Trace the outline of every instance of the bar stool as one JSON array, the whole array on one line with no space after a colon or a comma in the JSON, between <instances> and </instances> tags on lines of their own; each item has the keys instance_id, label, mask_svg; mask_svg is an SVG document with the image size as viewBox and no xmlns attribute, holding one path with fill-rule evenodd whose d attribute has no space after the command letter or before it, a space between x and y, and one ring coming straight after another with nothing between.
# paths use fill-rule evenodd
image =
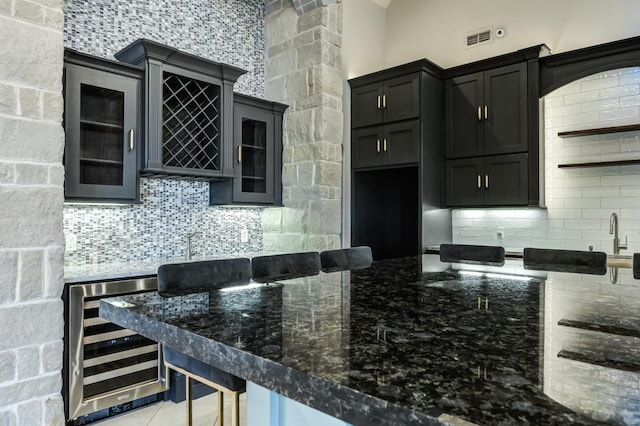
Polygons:
<instances>
[{"instance_id":1,"label":"bar stool","mask_svg":"<svg viewBox=\"0 0 640 426\"><path fill-rule=\"evenodd\" d=\"M500 266L504 265L505 259L505 252L504 247L498 246L470 245L458 244L440 244L440 262L446 262L476 264L494 266Z\"/></svg>"},{"instance_id":2,"label":"bar stool","mask_svg":"<svg viewBox=\"0 0 640 426\"><path fill-rule=\"evenodd\" d=\"M251 261L252 275L254 281L263 282L270 282L279 279L286 279L319 274L321 265L319 252L304 252L299 253L272 255L254 257Z\"/></svg>"},{"instance_id":3,"label":"bar stool","mask_svg":"<svg viewBox=\"0 0 640 426\"><path fill-rule=\"evenodd\" d=\"M607 255L603 252L554 249L525 248L523 252L523 264L525 269L564 272L568 272L597 275L605 275L607 268Z\"/></svg>"},{"instance_id":4,"label":"bar stool","mask_svg":"<svg viewBox=\"0 0 640 426\"><path fill-rule=\"evenodd\" d=\"M355 247L332 250L327 250L320 253L321 263L321 268L323 272L330 272L343 270L358 269L365 268L371 265L372 261L373 261L371 248L367 246L359 246Z\"/></svg>"},{"instance_id":5,"label":"bar stool","mask_svg":"<svg viewBox=\"0 0 640 426\"><path fill-rule=\"evenodd\" d=\"M242 283L248 283L251 276L251 261L247 258L240 259L229 259L161 265L158 269L158 291L161 296L168 297L218 289ZM222 426L224 422L224 394L230 395L232 399L232 426L239 426L239 397L246 389L246 381L167 346L163 345L163 351L164 361L168 368L185 375L186 381L186 422L187 426L192 426L192 398L191 391L192 379L218 390L218 425Z\"/></svg>"}]
</instances>

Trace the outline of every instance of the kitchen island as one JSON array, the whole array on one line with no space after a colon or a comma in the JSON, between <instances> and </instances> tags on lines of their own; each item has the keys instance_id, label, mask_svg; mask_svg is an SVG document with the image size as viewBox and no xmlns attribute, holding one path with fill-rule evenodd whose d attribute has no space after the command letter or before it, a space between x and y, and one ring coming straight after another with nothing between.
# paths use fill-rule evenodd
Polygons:
<instances>
[{"instance_id":1,"label":"kitchen island","mask_svg":"<svg viewBox=\"0 0 640 426\"><path fill-rule=\"evenodd\" d=\"M376 262L371 267L357 271L328 273L265 285L255 283L226 290L168 298L149 293L103 299L100 304L100 316L248 380L248 425L287 424L277 418L277 404L263 404L261 390L289 399L354 425L454 424L463 421L481 424L636 424L640 419L640 400L637 337L613 335L603 332L563 325L562 320L602 326L607 330L633 330L640 323L626 311L638 306L640 285L630 276L630 270L620 270L613 297L606 294L610 277L550 272L548 279L461 271L454 265L440 263L434 254ZM582 296L591 291L601 296L585 302Z\"/></svg>"}]
</instances>

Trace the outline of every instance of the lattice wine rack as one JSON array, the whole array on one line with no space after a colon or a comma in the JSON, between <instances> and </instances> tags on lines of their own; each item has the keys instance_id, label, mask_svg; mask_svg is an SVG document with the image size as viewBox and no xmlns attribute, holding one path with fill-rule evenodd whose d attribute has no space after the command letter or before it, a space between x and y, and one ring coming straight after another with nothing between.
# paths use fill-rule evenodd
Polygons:
<instances>
[{"instance_id":1,"label":"lattice wine rack","mask_svg":"<svg viewBox=\"0 0 640 426\"><path fill-rule=\"evenodd\" d=\"M170 73L164 71L163 84L163 146L162 153L164 166L210 170L220 170L221 147L220 128L220 87L216 85Z\"/></svg>"}]
</instances>

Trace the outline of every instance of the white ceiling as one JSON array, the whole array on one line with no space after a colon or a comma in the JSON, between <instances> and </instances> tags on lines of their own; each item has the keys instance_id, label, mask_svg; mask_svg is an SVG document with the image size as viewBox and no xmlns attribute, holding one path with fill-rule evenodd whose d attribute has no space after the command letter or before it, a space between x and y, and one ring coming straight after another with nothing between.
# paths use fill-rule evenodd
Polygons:
<instances>
[{"instance_id":1,"label":"white ceiling","mask_svg":"<svg viewBox=\"0 0 640 426\"><path fill-rule=\"evenodd\" d=\"M383 8L387 8L391 2L393 0L370 0L373 2L383 7Z\"/></svg>"}]
</instances>

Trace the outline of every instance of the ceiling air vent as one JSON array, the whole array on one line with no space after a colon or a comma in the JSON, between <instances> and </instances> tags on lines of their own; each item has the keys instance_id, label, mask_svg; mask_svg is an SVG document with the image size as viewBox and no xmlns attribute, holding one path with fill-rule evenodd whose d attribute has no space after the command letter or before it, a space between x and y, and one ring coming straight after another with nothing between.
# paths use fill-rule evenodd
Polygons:
<instances>
[{"instance_id":1,"label":"ceiling air vent","mask_svg":"<svg viewBox=\"0 0 640 426\"><path fill-rule=\"evenodd\" d=\"M487 43L492 41L492 31L493 33L492 27L488 27L468 33L465 37L466 43L466 47L474 47L480 44Z\"/></svg>"}]
</instances>

